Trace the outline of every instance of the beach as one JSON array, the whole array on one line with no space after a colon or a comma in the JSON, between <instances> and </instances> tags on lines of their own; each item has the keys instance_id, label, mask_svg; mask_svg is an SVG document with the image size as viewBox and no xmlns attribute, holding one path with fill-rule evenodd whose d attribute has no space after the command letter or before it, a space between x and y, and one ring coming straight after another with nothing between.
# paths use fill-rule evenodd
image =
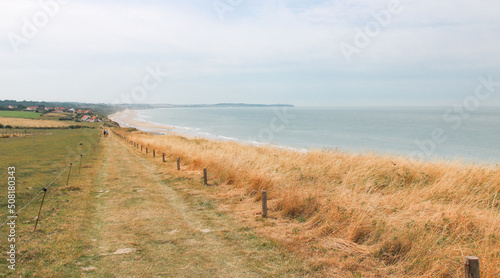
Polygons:
<instances>
[{"instance_id":1,"label":"beach","mask_svg":"<svg viewBox=\"0 0 500 278\"><path fill-rule=\"evenodd\" d=\"M181 136L190 139L196 138L193 136L173 131L174 127L158 124L147 121L142 121L138 120L139 115L137 110L132 110L128 109L108 116L108 118L117 123L123 128L135 128L142 131L154 134L172 135Z\"/></svg>"},{"instance_id":2,"label":"beach","mask_svg":"<svg viewBox=\"0 0 500 278\"><path fill-rule=\"evenodd\" d=\"M170 132L172 128L167 126L157 124L149 122L141 121L137 120L138 116L138 110L131 110L127 109L108 116L108 118L118 123L122 127L126 128L127 127L131 127L139 129L143 131L146 131L165 134Z\"/></svg>"}]
</instances>

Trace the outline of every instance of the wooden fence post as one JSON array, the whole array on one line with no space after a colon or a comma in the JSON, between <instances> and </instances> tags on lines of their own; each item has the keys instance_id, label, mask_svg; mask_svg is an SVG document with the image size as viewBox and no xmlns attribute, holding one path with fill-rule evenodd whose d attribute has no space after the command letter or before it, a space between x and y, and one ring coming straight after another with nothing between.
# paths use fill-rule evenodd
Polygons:
<instances>
[{"instance_id":1,"label":"wooden fence post","mask_svg":"<svg viewBox=\"0 0 500 278\"><path fill-rule=\"evenodd\" d=\"M146 147L146 154L148 154L148 147Z\"/></svg>"},{"instance_id":2,"label":"wooden fence post","mask_svg":"<svg viewBox=\"0 0 500 278\"><path fill-rule=\"evenodd\" d=\"M468 278L480 278L480 271L479 262L479 258L474 256L466 256L465 259L465 277Z\"/></svg>"},{"instance_id":3,"label":"wooden fence post","mask_svg":"<svg viewBox=\"0 0 500 278\"><path fill-rule=\"evenodd\" d=\"M39 220L40 216L44 201L47 191L47 189L45 188L43 188L44 193L41 204L38 215L34 229L34 232L36 232L37 225Z\"/></svg>"},{"instance_id":4,"label":"wooden fence post","mask_svg":"<svg viewBox=\"0 0 500 278\"><path fill-rule=\"evenodd\" d=\"M165 153L163 153L163 162L165 162Z\"/></svg>"},{"instance_id":5,"label":"wooden fence post","mask_svg":"<svg viewBox=\"0 0 500 278\"><path fill-rule=\"evenodd\" d=\"M264 190L262 192L262 216L263 218L267 218L267 192L268 191Z\"/></svg>"},{"instance_id":6,"label":"wooden fence post","mask_svg":"<svg viewBox=\"0 0 500 278\"><path fill-rule=\"evenodd\" d=\"M204 171L204 185L207 186L208 186L207 173L207 168L204 168L203 173Z\"/></svg>"},{"instance_id":7,"label":"wooden fence post","mask_svg":"<svg viewBox=\"0 0 500 278\"><path fill-rule=\"evenodd\" d=\"M69 166L69 171L67 181L66 187L67 185L68 187L71 172L72 164L71 162Z\"/></svg>"},{"instance_id":8,"label":"wooden fence post","mask_svg":"<svg viewBox=\"0 0 500 278\"><path fill-rule=\"evenodd\" d=\"M177 170L180 170L180 157L178 157L177 160Z\"/></svg>"},{"instance_id":9,"label":"wooden fence post","mask_svg":"<svg viewBox=\"0 0 500 278\"><path fill-rule=\"evenodd\" d=\"M83 156L84 155L80 154L80 159L79 170L78 174L80 175L82 160Z\"/></svg>"},{"instance_id":10,"label":"wooden fence post","mask_svg":"<svg viewBox=\"0 0 500 278\"><path fill-rule=\"evenodd\" d=\"M153 149L153 157L155 157L156 151L155 153L155 149Z\"/></svg>"}]
</instances>

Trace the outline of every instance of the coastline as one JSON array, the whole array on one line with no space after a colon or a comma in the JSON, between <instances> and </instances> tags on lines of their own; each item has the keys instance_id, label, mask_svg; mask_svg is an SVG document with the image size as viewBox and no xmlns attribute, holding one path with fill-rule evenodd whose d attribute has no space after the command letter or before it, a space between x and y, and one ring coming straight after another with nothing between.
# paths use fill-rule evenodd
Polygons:
<instances>
[{"instance_id":1,"label":"coastline","mask_svg":"<svg viewBox=\"0 0 500 278\"><path fill-rule=\"evenodd\" d=\"M308 150L273 144L269 144L247 141L241 139L215 135L207 133L207 136L199 136L177 131L180 129L173 126L169 126L151 122L138 120L139 114L137 110L133 110L127 109L108 116L109 119L118 123L123 128L135 128L141 131L153 134L154 135L171 135L180 136L189 139L203 138L211 140L233 142L241 143L246 145L259 146L271 146L283 149L302 152L307 152Z\"/></svg>"},{"instance_id":2,"label":"coastline","mask_svg":"<svg viewBox=\"0 0 500 278\"><path fill-rule=\"evenodd\" d=\"M355 151L355 150L339 148L305 148L276 144L266 143L212 134L193 128L171 125L155 123L147 120L148 118L141 118L140 111L127 109L111 115L108 118L118 123L123 128L131 127L154 135L171 135L183 137L189 139L197 139L201 138L211 140L223 142L235 142L240 144L260 147L263 146L269 146L281 149L305 153L319 150L323 151L333 149L342 152L352 153L357 155L372 154L388 157L401 157L407 159L414 160L407 154L387 151L373 150ZM494 166L498 165L498 160L469 157L451 156L453 157L441 156L436 154L424 160L416 160L427 162L436 162L459 163L463 165L475 165Z\"/></svg>"},{"instance_id":3,"label":"coastline","mask_svg":"<svg viewBox=\"0 0 500 278\"><path fill-rule=\"evenodd\" d=\"M146 121L137 120L139 114L137 110L132 110L128 109L113 114L108 116L109 119L116 122L123 128L135 128L141 131L153 134L172 135L181 136L190 139L196 138L193 136L173 131L174 127L158 124Z\"/></svg>"}]
</instances>

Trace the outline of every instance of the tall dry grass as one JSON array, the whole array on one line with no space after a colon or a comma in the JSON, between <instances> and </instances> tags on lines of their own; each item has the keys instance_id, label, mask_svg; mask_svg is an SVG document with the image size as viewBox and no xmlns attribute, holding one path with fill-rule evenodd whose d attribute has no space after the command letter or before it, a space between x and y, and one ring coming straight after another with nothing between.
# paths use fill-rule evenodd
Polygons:
<instances>
[{"instance_id":1,"label":"tall dry grass","mask_svg":"<svg viewBox=\"0 0 500 278\"><path fill-rule=\"evenodd\" d=\"M20 118L0 117L0 123L4 125L4 126L9 125L10 125L14 127L24 128L37 127L65 127L76 124L73 122L64 121L52 120L28 119Z\"/></svg>"},{"instance_id":2,"label":"tall dry grass","mask_svg":"<svg viewBox=\"0 0 500 278\"><path fill-rule=\"evenodd\" d=\"M117 129L116 132L136 142L182 159L191 169L210 168L211 177L219 184L227 184L244 190L247 196L259 202L261 190L267 190L272 202L272 214L281 219L296 219L301 226L283 235L283 240L302 251L313 245L316 250L310 251L323 267L341 268L341 273L350 273L354 275L392 277L453 277L463 275L463 258L467 255L479 256L481 263L482 277L500 277L500 168L485 166L465 166L460 163L410 161L402 157L387 157L370 154L360 155L341 152L312 151L305 153L269 147L248 146L232 142L220 142L202 139L188 139L177 136L155 136L148 134Z\"/></svg>"}]
</instances>

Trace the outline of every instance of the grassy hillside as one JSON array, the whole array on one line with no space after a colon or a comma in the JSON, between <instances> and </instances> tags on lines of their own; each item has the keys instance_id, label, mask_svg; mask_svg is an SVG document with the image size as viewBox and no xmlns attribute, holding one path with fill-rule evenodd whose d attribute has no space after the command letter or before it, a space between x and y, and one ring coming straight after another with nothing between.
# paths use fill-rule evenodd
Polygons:
<instances>
[{"instance_id":1,"label":"grassy hillside","mask_svg":"<svg viewBox=\"0 0 500 278\"><path fill-rule=\"evenodd\" d=\"M167 167L159 167L147 157L142 156L112 135L101 139L99 145L95 145L99 135L99 129L52 129L32 137L0 138L0 168L5 181L8 167L15 167L16 187L16 210L27 205L16 220L16 270L8 270L6 259L0 260L0 277L320 277L313 269L273 240L257 236L252 229L217 209L214 201L200 191L205 189L194 179L172 176ZM0 244L5 257L9 247L8 237L9 229L7 225L0 228ZM0 200L0 225L8 218L6 188ZM34 228L42 199L41 191L44 186L48 189L36 232ZM70 161L75 161L72 167L69 185L66 185ZM81 170L78 156L84 154ZM88 153L91 147L95 147L94 152Z\"/></svg>"},{"instance_id":2,"label":"grassy hillside","mask_svg":"<svg viewBox=\"0 0 500 278\"><path fill-rule=\"evenodd\" d=\"M48 113L46 114L42 115L40 119L45 120L58 120L62 118L72 118L73 116L73 114L71 113Z\"/></svg>"},{"instance_id":3,"label":"grassy hillside","mask_svg":"<svg viewBox=\"0 0 500 278\"><path fill-rule=\"evenodd\" d=\"M287 244L292 251L311 258L312 263L327 273L335 273L341 277L457 277L463 275L463 260L466 255L478 256L481 260L482 277L500 277L500 271L500 195L500 168L485 166L465 166L458 163L434 162L416 162L397 157L383 157L369 154L357 155L347 153L314 151L303 153L268 147L253 147L230 142L219 142L201 139L190 140L175 136L154 136L136 131L116 130L119 134L170 157L180 157L184 168L198 176L203 167L209 168L211 182L219 186L217 191L211 195L226 204L235 215L254 224L262 233ZM259 212L260 190L267 190L270 201L270 219L262 222L252 218Z\"/></svg>"},{"instance_id":4,"label":"grassy hillside","mask_svg":"<svg viewBox=\"0 0 500 278\"><path fill-rule=\"evenodd\" d=\"M97 151L92 159L87 153L82 164L82 174L78 175L78 163L72 168L72 176L69 186L66 185L69 161L79 160L79 155L87 152L96 142L100 134L98 129L80 129L76 130L66 129L55 129L38 136L28 137L4 138L0 140L0 168L2 172L0 176L7 182L7 167L15 167L16 189L16 211L23 207L53 181L55 182L48 188L40 223L35 234L33 231L41 202L41 194L20 213L16 221L16 276L31 277L74 277L80 274L80 268L72 264L67 264L84 255L90 240L79 232L87 225L89 211L87 207L92 196L87 193L85 185L90 183L95 174L96 169L92 168L92 161L96 159ZM6 251L10 243L7 240L8 226L2 226L0 234L0 243L4 252L4 259L0 260L0 277L13 277L13 272L7 268ZM7 207L7 188L3 187L0 200L0 219L4 222L9 214Z\"/></svg>"},{"instance_id":5,"label":"grassy hillside","mask_svg":"<svg viewBox=\"0 0 500 278\"><path fill-rule=\"evenodd\" d=\"M6 117L19 118L32 119L36 119L40 118L41 114L41 113L32 112L26 111L0 111L0 117Z\"/></svg>"}]
</instances>

